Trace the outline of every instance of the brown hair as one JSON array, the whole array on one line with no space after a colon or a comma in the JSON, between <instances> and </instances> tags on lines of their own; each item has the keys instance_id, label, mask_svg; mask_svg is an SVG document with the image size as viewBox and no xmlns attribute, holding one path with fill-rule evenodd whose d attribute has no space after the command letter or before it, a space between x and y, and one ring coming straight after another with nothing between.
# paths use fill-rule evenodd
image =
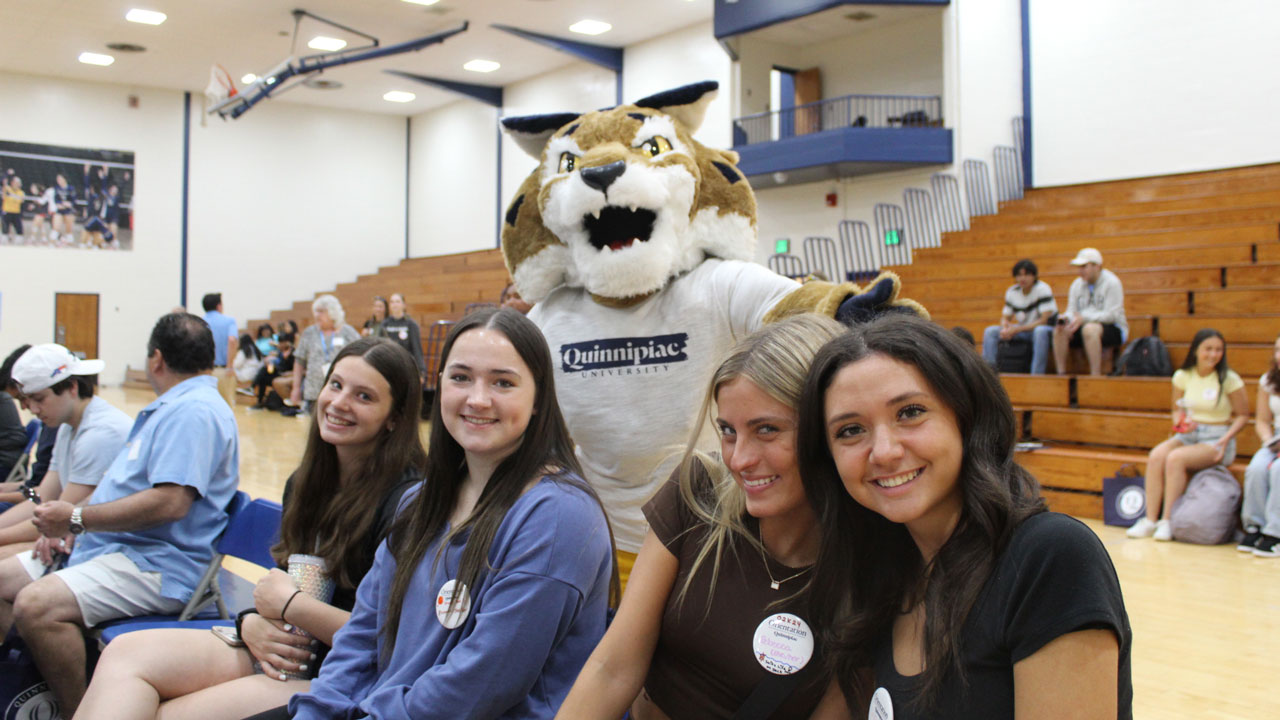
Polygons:
<instances>
[{"instance_id":1,"label":"brown hair","mask_svg":"<svg viewBox=\"0 0 1280 720\"><path fill-rule=\"evenodd\" d=\"M310 553L324 558L329 572L339 586L354 589L364 575L364 539L374 525L383 498L410 469L421 475L427 461L418 430L422 391L416 363L406 350L385 338L367 337L348 344L336 356L325 379L345 357L361 357L387 380L392 394L391 429L378 433L375 445L349 483L341 483L336 449L320 437L318 420L313 417L303 458L295 473L292 496L282 518L281 540L271 551L278 562L284 562L291 553Z\"/></svg>"}]
</instances>

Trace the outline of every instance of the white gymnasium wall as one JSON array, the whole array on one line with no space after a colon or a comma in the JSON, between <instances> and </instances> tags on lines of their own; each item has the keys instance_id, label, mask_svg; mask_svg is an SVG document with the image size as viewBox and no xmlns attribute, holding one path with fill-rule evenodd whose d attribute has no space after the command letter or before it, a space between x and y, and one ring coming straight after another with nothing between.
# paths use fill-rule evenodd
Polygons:
<instances>
[{"instance_id":1,"label":"white gymnasium wall","mask_svg":"<svg viewBox=\"0 0 1280 720\"><path fill-rule=\"evenodd\" d=\"M587 112L616 104L616 74L604 68L583 62L576 61L559 69L504 87L504 116L515 116L568 112ZM539 162L527 154L512 140L504 134L502 141L501 182L502 212L506 210L520 185Z\"/></svg>"},{"instance_id":2,"label":"white gymnasium wall","mask_svg":"<svg viewBox=\"0 0 1280 720\"><path fill-rule=\"evenodd\" d=\"M702 23L627 47L624 53L623 99L629 102L672 88L707 80L717 81L720 86L719 95L709 106L702 126L694 135L698 141L710 147L726 148L732 145L731 123L733 116L732 64L727 54L715 39L711 22ZM765 96L767 102L767 77Z\"/></svg>"},{"instance_id":3,"label":"white gymnasium wall","mask_svg":"<svg viewBox=\"0 0 1280 720\"><path fill-rule=\"evenodd\" d=\"M153 321L179 303L183 102L182 93L20 75L8 72L0 74L0 98L4 98L4 109L0 116L0 139L135 152L135 174L133 252L0 246L0 352L6 355L19 344L53 342L55 292L99 294L99 356L107 362L100 381L110 385L123 381L126 365L141 366ZM138 96L138 108L128 108L128 95Z\"/></svg>"},{"instance_id":4,"label":"white gymnasium wall","mask_svg":"<svg viewBox=\"0 0 1280 720\"><path fill-rule=\"evenodd\" d=\"M1186 172L1280 161L1280 135L1276 131L1276 118L1280 116L1280 75L1276 71L1277 49L1280 45L1280 4L1270 0L1241 0L1208 4L1186 0L1079 0L1067 4L1053 0L1033 0L1030 15L1034 184L1057 185Z\"/></svg>"},{"instance_id":5,"label":"white gymnasium wall","mask_svg":"<svg viewBox=\"0 0 1280 720\"><path fill-rule=\"evenodd\" d=\"M405 245L406 118L265 101L237 120L199 122L201 99L193 96L190 172L188 307L200 313L200 298L208 291L222 291L225 312L244 324L313 294L404 258ZM368 308L346 308L349 321L363 315Z\"/></svg>"},{"instance_id":6,"label":"white gymnasium wall","mask_svg":"<svg viewBox=\"0 0 1280 720\"><path fill-rule=\"evenodd\" d=\"M432 256L494 248L497 242L498 220L502 211L498 209L496 165L498 134L498 110L475 100L461 99L456 102L413 117L410 146L410 255L414 257Z\"/></svg>"},{"instance_id":7,"label":"white gymnasium wall","mask_svg":"<svg viewBox=\"0 0 1280 720\"><path fill-rule=\"evenodd\" d=\"M790 238L792 253L801 257L803 237L822 236L838 238L838 224L844 220L863 220L875 232L873 213L874 204L882 202L903 205L902 192L907 187L929 188L929 178L937 169L916 169L860 177L771 188L757 191L758 217L758 241L756 259L764 263L773 252L776 238ZM825 195L834 191L837 196L837 207L826 207Z\"/></svg>"},{"instance_id":8,"label":"white gymnasium wall","mask_svg":"<svg viewBox=\"0 0 1280 720\"><path fill-rule=\"evenodd\" d=\"M867 31L802 48L795 61L797 69L820 68L823 98L833 98L851 94L883 94L942 95L943 89L942 12L931 12Z\"/></svg>"},{"instance_id":9,"label":"white gymnasium wall","mask_svg":"<svg viewBox=\"0 0 1280 720\"><path fill-rule=\"evenodd\" d=\"M981 159L991 165L995 145L1013 146L1012 120L1023 113L1022 96L1021 10L1019 0L987 0L983 2L953 3L944 14L944 72L948 78L946 127L953 128L956 164L967 158ZM1077 2L1066 3L1076 8Z\"/></svg>"}]
</instances>

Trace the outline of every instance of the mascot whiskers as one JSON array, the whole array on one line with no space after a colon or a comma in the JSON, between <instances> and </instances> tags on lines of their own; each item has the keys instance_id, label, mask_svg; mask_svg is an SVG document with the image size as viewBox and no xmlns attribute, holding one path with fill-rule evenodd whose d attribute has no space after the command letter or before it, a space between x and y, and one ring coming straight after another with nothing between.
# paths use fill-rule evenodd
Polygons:
<instances>
[{"instance_id":1,"label":"mascot whiskers","mask_svg":"<svg viewBox=\"0 0 1280 720\"><path fill-rule=\"evenodd\" d=\"M713 370L737 340L768 322L796 312L815 311L852 323L886 310L928 314L915 302L898 298L898 279L888 272L864 289L851 284L798 283L751 261L756 243L756 205L751 188L736 166L736 153L708 148L692 138L718 88L715 82L704 82L667 91L630 104L583 114L554 114L503 119L504 129L540 163L514 197L503 220L502 245L505 260L523 298L535 304L529 315L546 336L556 362L558 396L585 472L608 510L620 552L637 553L647 528L640 507L670 474L678 459L678 451L694 429L698 403ZM704 428L702 446L716 448L715 436Z\"/></svg>"}]
</instances>

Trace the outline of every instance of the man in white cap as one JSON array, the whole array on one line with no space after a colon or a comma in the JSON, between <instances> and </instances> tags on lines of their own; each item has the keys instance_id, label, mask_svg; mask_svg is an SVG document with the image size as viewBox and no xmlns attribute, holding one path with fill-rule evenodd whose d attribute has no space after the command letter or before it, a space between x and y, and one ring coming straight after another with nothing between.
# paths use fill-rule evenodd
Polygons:
<instances>
[{"instance_id":1,"label":"man in white cap","mask_svg":"<svg viewBox=\"0 0 1280 720\"><path fill-rule=\"evenodd\" d=\"M98 374L104 367L102 360L80 360L66 348L56 343L30 347L13 365L10 376L24 396L28 409L46 426L57 430L51 465L36 492L43 501L61 500L79 507L88 499L126 441L133 419L94 393ZM26 551L41 535L29 520L33 517L34 503L24 501L0 514L0 547L23 544L15 550ZM12 554L0 552L0 557Z\"/></svg>"},{"instance_id":2,"label":"man in white cap","mask_svg":"<svg viewBox=\"0 0 1280 720\"><path fill-rule=\"evenodd\" d=\"M47 502L35 509L33 521L42 534L36 552L46 556L51 544L71 533L77 537L66 568L46 575L42 564L25 553L0 561L0 636L15 625L59 703L62 717L73 717L86 688L86 658L83 631L108 620L145 615L178 614L188 600L212 557L214 542L227 526L227 509L238 485L238 433L233 412L218 393L213 370L215 345L208 325L196 315L175 313L163 316L154 327L147 345L147 376L159 397L140 412L123 446L86 505L79 507L60 501Z\"/></svg>"},{"instance_id":3,"label":"man in white cap","mask_svg":"<svg viewBox=\"0 0 1280 720\"><path fill-rule=\"evenodd\" d=\"M1124 293L1122 283L1114 273L1103 268L1103 257L1096 248L1083 248L1070 263L1079 269L1080 276L1070 286L1066 310L1058 316L1053 338L1054 355L1058 374L1066 374L1066 365L1069 348L1083 346L1089 365L1091 375L1102 375L1102 349L1122 346L1129 336L1124 307Z\"/></svg>"}]
</instances>

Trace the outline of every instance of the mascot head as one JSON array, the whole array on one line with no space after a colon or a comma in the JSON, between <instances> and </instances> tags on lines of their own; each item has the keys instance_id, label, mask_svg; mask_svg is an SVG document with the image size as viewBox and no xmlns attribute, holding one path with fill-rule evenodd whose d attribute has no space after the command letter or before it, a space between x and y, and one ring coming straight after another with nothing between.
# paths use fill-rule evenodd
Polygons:
<instances>
[{"instance_id":1,"label":"mascot head","mask_svg":"<svg viewBox=\"0 0 1280 720\"><path fill-rule=\"evenodd\" d=\"M502 244L505 261L524 298L537 303L559 285L585 288L597 302L619 308L633 304L660 290L672 277L691 270L708 257L749 260L754 251L756 206L751 189L735 166L737 154L707 148L692 138L719 84L704 82L660 93L635 103L583 114L562 114L504 118L502 127L540 164L522 184L504 216Z\"/></svg>"}]
</instances>

